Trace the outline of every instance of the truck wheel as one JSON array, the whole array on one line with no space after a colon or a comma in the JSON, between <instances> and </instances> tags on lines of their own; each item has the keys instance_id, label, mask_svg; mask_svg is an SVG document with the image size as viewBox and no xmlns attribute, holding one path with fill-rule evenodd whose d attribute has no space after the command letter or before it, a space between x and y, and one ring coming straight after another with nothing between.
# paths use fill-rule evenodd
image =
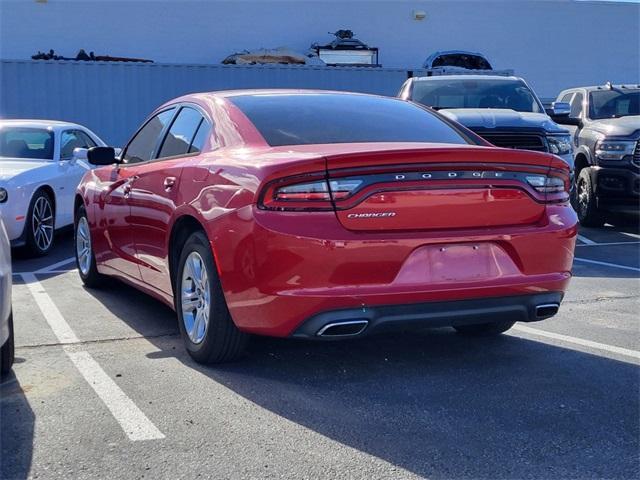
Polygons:
<instances>
[{"instance_id":1,"label":"truck wheel","mask_svg":"<svg viewBox=\"0 0 640 480\"><path fill-rule=\"evenodd\" d=\"M13 318L11 313L9 317L9 337L5 343L0 349L0 374L4 376L10 371L14 362L15 350L14 343L14 339Z\"/></svg>"},{"instance_id":2,"label":"truck wheel","mask_svg":"<svg viewBox=\"0 0 640 480\"><path fill-rule=\"evenodd\" d=\"M175 300L180 331L188 353L197 363L212 364L232 361L242 355L248 341L249 336L238 329L232 319L225 300L212 253L207 237L202 232L195 232L185 242L179 261L174 283L176 287Z\"/></svg>"},{"instance_id":3,"label":"truck wheel","mask_svg":"<svg viewBox=\"0 0 640 480\"><path fill-rule=\"evenodd\" d=\"M466 325L454 326L454 329L460 334L468 336L493 336L498 335L510 329L516 322L510 321L504 321L502 322L495 322L472 325Z\"/></svg>"},{"instance_id":4,"label":"truck wheel","mask_svg":"<svg viewBox=\"0 0 640 480\"><path fill-rule=\"evenodd\" d=\"M602 215L598 210L596 197L594 193L591 177L587 168L583 168L578 175L576 189L576 210L579 221L582 226L589 227L602 227L604 223L604 219Z\"/></svg>"}]
</instances>

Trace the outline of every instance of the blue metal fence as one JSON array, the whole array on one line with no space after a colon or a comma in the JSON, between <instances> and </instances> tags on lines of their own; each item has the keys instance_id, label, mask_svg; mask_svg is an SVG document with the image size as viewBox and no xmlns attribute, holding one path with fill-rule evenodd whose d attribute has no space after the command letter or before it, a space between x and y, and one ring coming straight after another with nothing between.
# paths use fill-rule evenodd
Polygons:
<instances>
[{"instance_id":1,"label":"blue metal fence","mask_svg":"<svg viewBox=\"0 0 640 480\"><path fill-rule=\"evenodd\" d=\"M292 66L243 66L109 63L96 62L0 61L0 118L42 118L72 121L85 125L93 130L109 143L119 147L153 109L169 99L192 92L244 88L308 88L346 90L394 96L408 75L408 71L400 69Z\"/></svg>"}]
</instances>

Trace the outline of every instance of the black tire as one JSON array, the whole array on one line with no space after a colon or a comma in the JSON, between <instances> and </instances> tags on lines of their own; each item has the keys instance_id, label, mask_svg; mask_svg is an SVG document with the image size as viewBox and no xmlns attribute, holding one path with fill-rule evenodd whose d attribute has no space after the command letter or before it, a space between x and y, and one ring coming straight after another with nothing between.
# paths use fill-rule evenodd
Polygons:
<instances>
[{"instance_id":1,"label":"black tire","mask_svg":"<svg viewBox=\"0 0 640 480\"><path fill-rule=\"evenodd\" d=\"M208 240L204 233L196 232L189 236L185 243L180 256L174 278L175 292L175 304L180 331L188 353L197 363L208 364L230 362L243 355L250 336L238 330L231 317L222 290L214 260ZM194 254L202 260L208 279L209 304L208 313L208 324L205 328L203 339L196 343L190 337L185 324L182 305L183 277L187 261Z\"/></svg>"},{"instance_id":2,"label":"black tire","mask_svg":"<svg viewBox=\"0 0 640 480\"><path fill-rule=\"evenodd\" d=\"M494 336L503 333L511 328L516 323L512 321L505 321L501 322L495 322L480 324L454 326L455 330L460 334L468 336Z\"/></svg>"},{"instance_id":3,"label":"black tire","mask_svg":"<svg viewBox=\"0 0 640 480\"><path fill-rule=\"evenodd\" d=\"M13 365L15 356L14 336L13 321L12 313L10 313L9 318L9 337L5 343L0 349L0 374L3 376L9 373Z\"/></svg>"},{"instance_id":4,"label":"black tire","mask_svg":"<svg viewBox=\"0 0 640 480\"><path fill-rule=\"evenodd\" d=\"M575 195L575 208L581 226L598 228L604 226L604 218L602 214L598 209L596 196L594 192L591 176L588 168L583 168L580 172L576 180Z\"/></svg>"},{"instance_id":5,"label":"black tire","mask_svg":"<svg viewBox=\"0 0 640 480\"><path fill-rule=\"evenodd\" d=\"M44 190L38 190L34 195L31 201L28 211L25 224L26 234L26 248L29 253L34 256L42 256L46 255L50 252L54 245L55 219L55 213L53 201L49 194ZM51 214L51 218L50 225L46 225L47 231L50 231L50 241L47 242L43 241L42 233L38 233L37 225L41 224L37 218L36 205L46 204ZM38 207L38 212L41 210Z\"/></svg>"},{"instance_id":6,"label":"black tire","mask_svg":"<svg viewBox=\"0 0 640 480\"><path fill-rule=\"evenodd\" d=\"M78 272L83 284L89 288L98 288L105 285L109 279L98 272L96 266L96 262L91 239L89 232L90 258L90 262L88 270L84 271L80 264L78 245L79 236L78 227L82 218L88 221L85 207L82 204L78 209L75 215L74 224L74 255Z\"/></svg>"}]
</instances>

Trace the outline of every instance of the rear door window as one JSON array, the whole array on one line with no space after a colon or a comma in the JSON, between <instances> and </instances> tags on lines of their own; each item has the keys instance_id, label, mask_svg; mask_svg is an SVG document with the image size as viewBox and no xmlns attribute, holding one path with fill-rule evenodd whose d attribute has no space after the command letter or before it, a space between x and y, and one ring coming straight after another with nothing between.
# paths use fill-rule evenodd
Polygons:
<instances>
[{"instance_id":1,"label":"rear door window","mask_svg":"<svg viewBox=\"0 0 640 480\"><path fill-rule=\"evenodd\" d=\"M165 138L159 154L157 158L164 158L183 155L190 153L199 152L202 147L191 149L203 120L203 116L195 109L187 107L183 107L178 114L172 124Z\"/></svg>"}]
</instances>

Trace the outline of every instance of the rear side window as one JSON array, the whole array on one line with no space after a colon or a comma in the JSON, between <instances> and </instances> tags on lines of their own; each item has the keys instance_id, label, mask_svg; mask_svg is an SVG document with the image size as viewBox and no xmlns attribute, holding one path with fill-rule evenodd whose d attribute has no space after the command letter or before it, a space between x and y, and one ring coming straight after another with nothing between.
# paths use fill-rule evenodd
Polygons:
<instances>
[{"instance_id":1,"label":"rear side window","mask_svg":"<svg viewBox=\"0 0 640 480\"><path fill-rule=\"evenodd\" d=\"M73 150L76 148L90 148L96 146L96 143L85 133L79 130L67 130L62 133L61 142L60 159L70 159L73 155Z\"/></svg>"},{"instance_id":2,"label":"rear side window","mask_svg":"<svg viewBox=\"0 0 640 480\"><path fill-rule=\"evenodd\" d=\"M203 118L200 124L192 141L189 149L189 153L199 153L203 148L206 141L207 137L211 130L211 125L207 120Z\"/></svg>"},{"instance_id":3,"label":"rear side window","mask_svg":"<svg viewBox=\"0 0 640 480\"><path fill-rule=\"evenodd\" d=\"M127 163L137 163L151 160L158 143L161 135L173 115L175 109L173 108L159 113L146 123L130 142L126 148L124 159Z\"/></svg>"},{"instance_id":4,"label":"rear side window","mask_svg":"<svg viewBox=\"0 0 640 480\"><path fill-rule=\"evenodd\" d=\"M195 152L201 150L191 150L192 143L197 133L200 129L203 117L199 112L192 108L184 107L179 112L169 130L165 138L158 157L163 158L177 156Z\"/></svg>"},{"instance_id":5,"label":"rear side window","mask_svg":"<svg viewBox=\"0 0 640 480\"><path fill-rule=\"evenodd\" d=\"M573 92L569 93L568 93L562 97L561 102L570 103L571 99L573 95Z\"/></svg>"},{"instance_id":6,"label":"rear side window","mask_svg":"<svg viewBox=\"0 0 640 480\"><path fill-rule=\"evenodd\" d=\"M398 99L361 95L321 93L322 94L266 94L237 96L228 98L249 118L270 146L371 142L420 142L461 144L474 143L469 138L432 113L416 105Z\"/></svg>"},{"instance_id":7,"label":"rear side window","mask_svg":"<svg viewBox=\"0 0 640 480\"><path fill-rule=\"evenodd\" d=\"M570 117L579 118L581 115L583 104L583 100L584 98L582 93L578 92L573 99L571 106Z\"/></svg>"}]
</instances>

